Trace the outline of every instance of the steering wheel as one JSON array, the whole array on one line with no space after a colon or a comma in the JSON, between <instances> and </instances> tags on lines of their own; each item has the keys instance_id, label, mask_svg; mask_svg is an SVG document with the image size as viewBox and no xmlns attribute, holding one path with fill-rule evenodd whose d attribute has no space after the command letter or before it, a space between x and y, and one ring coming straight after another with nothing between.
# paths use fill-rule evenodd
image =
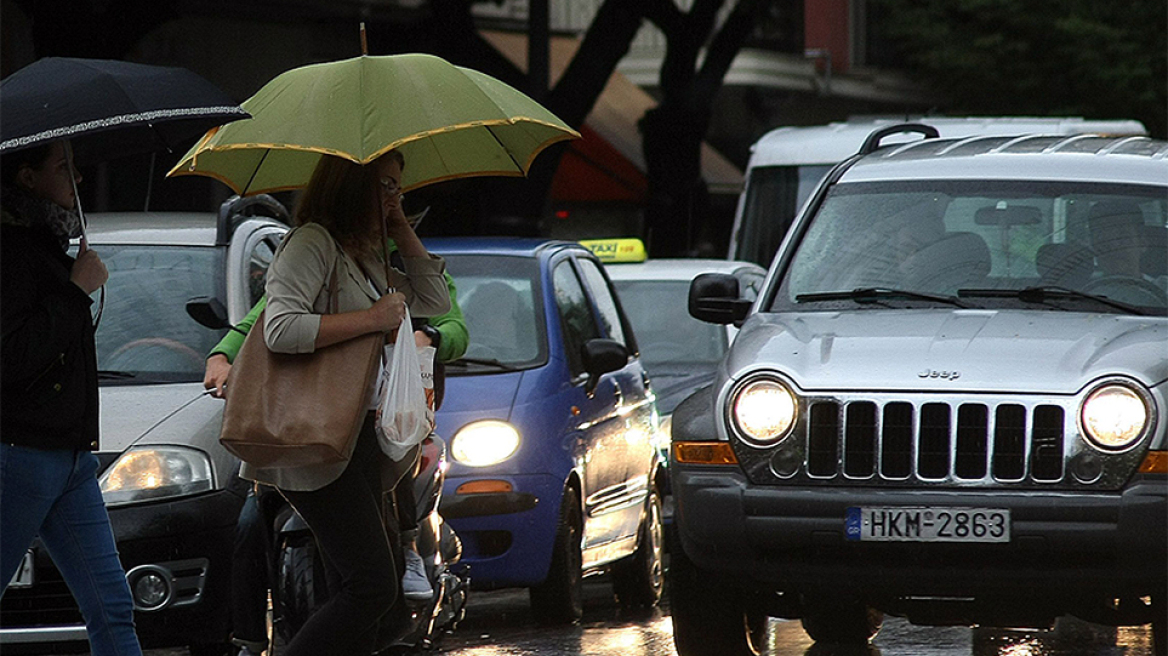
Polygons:
<instances>
[{"instance_id":1,"label":"steering wheel","mask_svg":"<svg viewBox=\"0 0 1168 656\"><path fill-rule=\"evenodd\" d=\"M204 357L189 346L173 339L161 337L149 337L133 340L119 347L110 354L109 361L115 361L119 357L136 348L154 347L159 346L173 351L189 360L194 370L202 370L204 366Z\"/></svg>"},{"instance_id":2,"label":"steering wheel","mask_svg":"<svg viewBox=\"0 0 1168 656\"><path fill-rule=\"evenodd\" d=\"M1135 305L1164 307L1168 305L1168 294L1155 284L1145 279L1111 275L1092 280L1082 287L1082 291L1087 293L1104 295L1114 300Z\"/></svg>"}]
</instances>

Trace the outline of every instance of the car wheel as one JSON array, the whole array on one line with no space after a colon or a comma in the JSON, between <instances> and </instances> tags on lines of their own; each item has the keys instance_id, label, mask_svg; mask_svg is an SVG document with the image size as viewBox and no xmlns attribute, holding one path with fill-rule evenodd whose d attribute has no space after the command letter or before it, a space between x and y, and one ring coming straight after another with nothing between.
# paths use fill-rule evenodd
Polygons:
<instances>
[{"instance_id":1,"label":"car wheel","mask_svg":"<svg viewBox=\"0 0 1168 656\"><path fill-rule=\"evenodd\" d=\"M578 493L569 486L564 493L548 576L542 584L530 588L529 597L533 616L538 623L547 625L568 624L579 620L583 614L582 563L582 516Z\"/></svg>"},{"instance_id":2,"label":"car wheel","mask_svg":"<svg viewBox=\"0 0 1168 656\"><path fill-rule=\"evenodd\" d=\"M663 529L661 500L655 489L651 489L646 508L645 519L639 530L637 551L629 558L616 564L613 571L613 584L615 593L621 605L626 608L651 607L660 601L664 585L663 552Z\"/></svg>"},{"instance_id":3,"label":"car wheel","mask_svg":"<svg viewBox=\"0 0 1168 656\"><path fill-rule=\"evenodd\" d=\"M830 644L844 644L867 643L880 630L883 620L883 613L858 601L841 601L837 603L818 601L812 601L805 604L802 625L805 631L814 641Z\"/></svg>"},{"instance_id":4,"label":"car wheel","mask_svg":"<svg viewBox=\"0 0 1168 656\"><path fill-rule=\"evenodd\" d=\"M718 575L699 569L686 555L675 535L676 527L670 530L670 547L671 561L667 576L675 646L679 656L759 656L764 650L768 616L764 612L751 606L748 595L724 585L718 585Z\"/></svg>"},{"instance_id":5,"label":"car wheel","mask_svg":"<svg viewBox=\"0 0 1168 656\"><path fill-rule=\"evenodd\" d=\"M278 594L274 594L274 624L284 642L290 642L311 615L327 598L324 568L312 535L288 535L281 540L278 555L278 575L277 580Z\"/></svg>"}]
</instances>

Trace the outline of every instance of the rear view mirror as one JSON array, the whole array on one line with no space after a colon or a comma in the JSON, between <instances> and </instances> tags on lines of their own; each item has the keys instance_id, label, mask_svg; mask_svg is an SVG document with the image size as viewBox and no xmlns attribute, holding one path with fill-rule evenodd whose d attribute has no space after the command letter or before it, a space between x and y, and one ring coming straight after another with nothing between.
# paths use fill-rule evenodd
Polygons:
<instances>
[{"instance_id":1,"label":"rear view mirror","mask_svg":"<svg viewBox=\"0 0 1168 656\"><path fill-rule=\"evenodd\" d=\"M1027 206L1011 206L1009 207L987 207L979 208L975 213L975 224L980 225L985 225L1011 227L1018 225L1034 225L1042 222L1042 213L1039 208Z\"/></svg>"},{"instance_id":2,"label":"rear view mirror","mask_svg":"<svg viewBox=\"0 0 1168 656\"><path fill-rule=\"evenodd\" d=\"M629 353L625 346L612 340L604 339L589 339L581 348L582 362L585 370L589 376L586 389L590 394L602 375L622 368L628 363Z\"/></svg>"},{"instance_id":3,"label":"rear view mirror","mask_svg":"<svg viewBox=\"0 0 1168 656\"><path fill-rule=\"evenodd\" d=\"M731 274L704 273L695 277L690 286L688 301L688 308L691 316L705 322L724 325L739 322L745 319L753 303L740 297L738 279Z\"/></svg>"},{"instance_id":4,"label":"rear view mirror","mask_svg":"<svg viewBox=\"0 0 1168 656\"><path fill-rule=\"evenodd\" d=\"M212 329L219 329L230 328L227 310L221 301L214 297L196 297L187 301L185 307L189 316L202 326Z\"/></svg>"}]
</instances>

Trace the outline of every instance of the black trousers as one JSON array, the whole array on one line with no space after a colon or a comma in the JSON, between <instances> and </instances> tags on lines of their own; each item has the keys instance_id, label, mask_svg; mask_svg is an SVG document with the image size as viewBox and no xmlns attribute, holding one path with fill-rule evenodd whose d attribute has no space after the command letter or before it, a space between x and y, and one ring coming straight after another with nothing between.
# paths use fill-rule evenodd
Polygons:
<instances>
[{"instance_id":1,"label":"black trousers","mask_svg":"<svg viewBox=\"0 0 1168 656\"><path fill-rule=\"evenodd\" d=\"M330 571L329 598L309 619L284 652L288 656L362 655L371 653L375 644L379 623L397 599L399 591L399 575L393 555L399 536L388 534L382 519L382 487L381 472L385 457L378 446L371 417L363 425L350 464L337 480L318 490L307 492L280 490L283 495L309 525Z\"/></svg>"}]
</instances>

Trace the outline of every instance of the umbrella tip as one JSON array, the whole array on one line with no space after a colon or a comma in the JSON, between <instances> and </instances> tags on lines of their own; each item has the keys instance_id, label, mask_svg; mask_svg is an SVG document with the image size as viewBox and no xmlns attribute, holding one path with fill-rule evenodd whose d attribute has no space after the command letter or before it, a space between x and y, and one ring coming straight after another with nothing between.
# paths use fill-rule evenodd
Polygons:
<instances>
[{"instance_id":1,"label":"umbrella tip","mask_svg":"<svg viewBox=\"0 0 1168 656\"><path fill-rule=\"evenodd\" d=\"M360 37L361 51L362 55L368 55L368 50L366 32L366 26L364 21L360 21Z\"/></svg>"}]
</instances>

